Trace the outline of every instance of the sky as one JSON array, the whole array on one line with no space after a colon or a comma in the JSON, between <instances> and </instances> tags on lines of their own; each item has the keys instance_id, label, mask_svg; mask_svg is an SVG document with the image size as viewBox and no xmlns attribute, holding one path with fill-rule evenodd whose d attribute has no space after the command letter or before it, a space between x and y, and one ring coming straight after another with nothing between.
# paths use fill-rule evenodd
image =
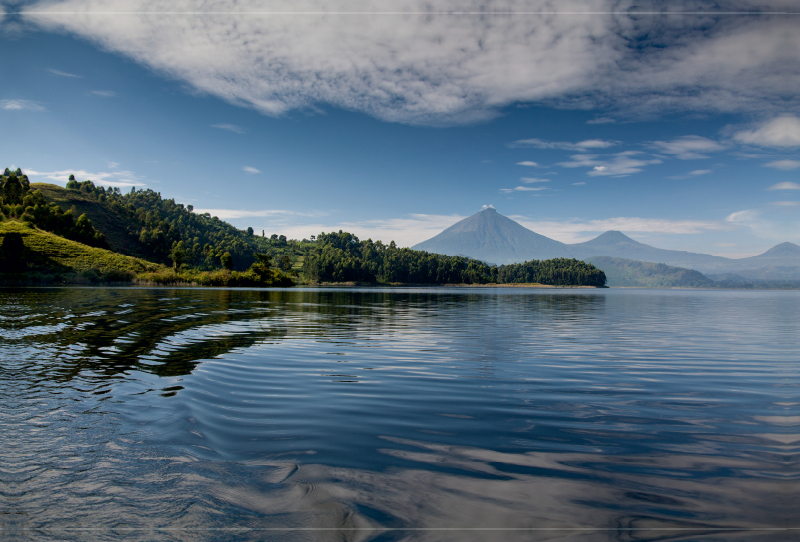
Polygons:
<instances>
[{"instance_id":1,"label":"sky","mask_svg":"<svg viewBox=\"0 0 800 542\"><path fill-rule=\"evenodd\" d=\"M800 242L800 5L792 1L727 2L533 1L298 1L78 0L28 1L0 0L0 110L2 167L21 167L33 182L65 184L69 175L124 190L149 188L244 228L300 239L339 228L363 237L410 247L490 205L537 233L568 243L586 241L612 228L653 246L736 257L758 254L783 241Z\"/></svg>"}]
</instances>

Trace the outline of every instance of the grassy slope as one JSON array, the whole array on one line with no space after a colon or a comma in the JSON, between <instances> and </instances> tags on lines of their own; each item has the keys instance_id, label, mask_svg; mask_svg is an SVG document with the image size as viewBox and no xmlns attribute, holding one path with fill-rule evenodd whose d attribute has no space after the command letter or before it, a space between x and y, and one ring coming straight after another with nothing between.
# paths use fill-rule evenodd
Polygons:
<instances>
[{"instance_id":1,"label":"grassy slope","mask_svg":"<svg viewBox=\"0 0 800 542\"><path fill-rule=\"evenodd\" d=\"M648 287L652 288L667 287L713 287L716 283L698 271L655 263L603 256L597 256L585 259L605 272L610 287Z\"/></svg>"},{"instance_id":2,"label":"grassy slope","mask_svg":"<svg viewBox=\"0 0 800 542\"><path fill-rule=\"evenodd\" d=\"M165 267L139 259L122 255L103 249L95 248L42 231L17 221L5 221L0 224L0 236L4 236L10 232L16 232L21 235L25 249L32 253L29 257L29 261L50 266L55 266L65 271L80 272L95 269L102 272L115 271L128 271L134 273L161 271Z\"/></svg>"},{"instance_id":3,"label":"grassy slope","mask_svg":"<svg viewBox=\"0 0 800 542\"><path fill-rule=\"evenodd\" d=\"M109 245L114 252L141 257L146 257L147 249L134 237L128 234L126 218L119 215L108 206L83 193L52 184L42 183L31 183L31 190L40 190L47 199L57 203L65 212L74 206L77 212L75 218L85 213L96 229L104 234Z\"/></svg>"}]
</instances>

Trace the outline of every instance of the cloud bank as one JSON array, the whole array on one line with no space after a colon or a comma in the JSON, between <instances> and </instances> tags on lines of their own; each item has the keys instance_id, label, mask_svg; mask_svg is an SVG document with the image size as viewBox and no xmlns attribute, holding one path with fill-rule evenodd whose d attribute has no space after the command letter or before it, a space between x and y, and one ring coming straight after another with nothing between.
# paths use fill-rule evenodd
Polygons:
<instances>
[{"instance_id":1,"label":"cloud bank","mask_svg":"<svg viewBox=\"0 0 800 542\"><path fill-rule=\"evenodd\" d=\"M74 175L77 181L90 180L97 186L126 187L146 187L147 183L132 171L122 170L107 172L98 172L94 173L78 169L43 172L25 168L22 168L24 173L34 182L40 182L55 181L62 184L67 184L70 174ZM119 164L112 163L108 165L113 168Z\"/></svg>"},{"instance_id":2,"label":"cloud bank","mask_svg":"<svg viewBox=\"0 0 800 542\"><path fill-rule=\"evenodd\" d=\"M347 0L333 4L319 0L262 2L257 0L130 0L112 3L105 0L47 0L24 8L24 20L44 28L80 36L203 92L275 117L297 109L313 110L324 104L362 112L387 121L426 125L468 123L492 117L504 106L521 102L534 102L565 107L616 109L620 115L645 115L666 110L783 113L800 111L800 57L800 35L793 17L766 15L721 15L716 3L702 1L670 2L662 13L644 14L632 4L608 0L577 0L540 2L500 1L487 5L475 0L442 0L433 4L422 0L399 0L391 4L392 12L376 12L376 4ZM754 2L727 2L726 11L792 11L797 5L781 0ZM682 10L707 14L679 14Z\"/></svg>"}]
</instances>

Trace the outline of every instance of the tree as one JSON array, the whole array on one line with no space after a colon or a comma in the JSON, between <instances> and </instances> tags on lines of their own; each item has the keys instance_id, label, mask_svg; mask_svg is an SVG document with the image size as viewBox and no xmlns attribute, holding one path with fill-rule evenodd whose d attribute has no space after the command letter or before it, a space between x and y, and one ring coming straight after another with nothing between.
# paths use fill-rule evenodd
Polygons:
<instances>
[{"instance_id":1,"label":"tree","mask_svg":"<svg viewBox=\"0 0 800 542\"><path fill-rule=\"evenodd\" d=\"M254 234L254 229L252 227L248 227L246 231L247 231L248 236L253 236Z\"/></svg>"},{"instance_id":2,"label":"tree","mask_svg":"<svg viewBox=\"0 0 800 542\"><path fill-rule=\"evenodd\" d=\"M261 267L268 268L271 266L271 260L272 256L268 254L260 253L255 253L254 255L256 258L256 265Z\"/></svg>"},{"instance_id":3,"label":"tree","mask_svg":"<svg viewBox=\"0 0 800 542\"><path fill-rule=\"evenodd\" d=\"M224 267L230 271L233 267L233 259L230 253L229 252L225 252L221 257L221 262Z\"/></svg>"},{"instance_id":4,"label":"tree","mask_svg":"<svg viewBox=\"0 0 800 542\"><path fill-rule=\"evenodd\" d=\"M186 252L185 247L183 241L173 242L172 248L169 255L173 262L173 268L177 271L181 266L184 262L186 258Z\"/></svg>"},{"instance_id":5,"label":"tree","mask_svg":"<svg viewBox=\"0 0 800 542\"><path fill-rule=\"evenodd\" d=\"M290 270L292 266L292 262L291 258L287 255L283 255L280 266L282 270L286 271Z\"/></svg>"}]
</instances>

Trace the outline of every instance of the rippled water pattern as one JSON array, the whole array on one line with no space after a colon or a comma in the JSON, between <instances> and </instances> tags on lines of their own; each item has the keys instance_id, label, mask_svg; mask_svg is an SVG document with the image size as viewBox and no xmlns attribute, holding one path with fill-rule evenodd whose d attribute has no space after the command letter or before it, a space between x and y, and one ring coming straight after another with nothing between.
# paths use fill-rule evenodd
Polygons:
<instances>
[{"instance_id":1,"label":"rippled water pattern","mask_svg":"<svg viewBox=\"0 0 800 542\"><path fill-rule=\"evenodd\" d=\"M790 540L800 537L800 438L799 370L800 298L799 292L474 289L336 290L87 289L73 288L0 291L0 430L0 536L14 540Z\"/></svg>"}]
</instances>

